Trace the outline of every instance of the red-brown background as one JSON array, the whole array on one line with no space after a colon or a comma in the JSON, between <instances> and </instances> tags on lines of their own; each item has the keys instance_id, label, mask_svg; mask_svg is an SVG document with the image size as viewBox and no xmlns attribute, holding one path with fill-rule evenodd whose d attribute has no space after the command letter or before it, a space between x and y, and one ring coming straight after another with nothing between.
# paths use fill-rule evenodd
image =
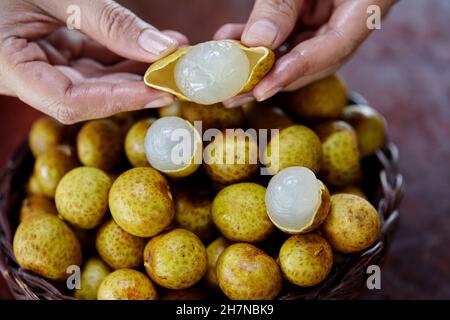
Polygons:
<instances>
[{"instance_id":1,"label":"red-brown background","mask_svg":"<svg viewBox=\"0 0 450 320\"><path fill-rule=\"evenodd\" d=\"M350 88L361 92L372 105L385 115L389 123L391 139L399 146L401 154L401 168L406 180L406 196L401 207L401 222L396 239L382 274L382 289L366 293L363 297L370 299L386 298L399 299L423 298L428 299L450 298L450 252L448 248L450 241L450 142L450 3L445 0L402 0L382 24L382 29L375 32L341 71ZM193 43L210 39L217 28L225 22L245 22L253 1L239 0L194 0L186 1L166 0L161 1L128 1L130 8L158 27L180 30L189 36ZM27 133L32 121L40 114L14 98L0 97L0 166L4 165L10 154ZM4 283L0 279L0 298L8 298Z\"/></svg>"}]
</instances>

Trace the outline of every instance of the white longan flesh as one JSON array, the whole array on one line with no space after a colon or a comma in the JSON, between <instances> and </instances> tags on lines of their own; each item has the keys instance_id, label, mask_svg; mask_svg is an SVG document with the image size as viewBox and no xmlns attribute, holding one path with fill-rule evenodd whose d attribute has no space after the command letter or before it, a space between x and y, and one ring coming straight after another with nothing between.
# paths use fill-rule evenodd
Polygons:
<instances>
[{"instance_id":1,"label":"white longan flesh","mask_svg":"<svg viewBox=\"0 0 450 320\"><path fill-rule=\"evenodd\" d=\"M310 224L319 206L321 199L321 184L312 171L304 167L288 167L272 177L268 185L266 193L266 205L268 212L270 218L276 226L283 230L299 231Z\"/></svg>"},{"instance_id":2,"label":"white longan flesh","mask_svg":"<svg viewBox=\"0 0 450 320\"><path fill-rule=\"evenodd\" d=\"M145 154L152 167L161 171L171 171L181 169L189 165L194 153L195 129L185 120L178 117L171 116L161 118L152 123L146 134L144 145Z\"/></svg>"},{"instance_id":3,"label":"white longan flesh","mask_svg":"<svg viewBox=\"0 0 450 320\"><path fill-rule=\"evenodd\" d=\"M223 101L238 94L247 81L250 70L249 61L245 53L239 46L232 42L228 41L210 41L195 45L177 62L174 72L174 77L179 90L188 98L197 103L207 105Z\"/></svg>"}]
</instances>

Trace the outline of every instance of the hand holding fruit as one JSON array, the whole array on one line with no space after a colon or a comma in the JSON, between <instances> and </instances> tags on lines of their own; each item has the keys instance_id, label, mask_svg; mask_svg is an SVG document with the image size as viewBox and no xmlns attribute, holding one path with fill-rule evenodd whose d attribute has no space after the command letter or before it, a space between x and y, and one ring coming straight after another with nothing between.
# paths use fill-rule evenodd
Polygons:
<instances>
[{"instance_id":1,"label":"hand holding fruit","mask_svg":"<svg viewBox=\"0 0 450 320\"><path fill-rule=\"evenodd\" d=\"M267 0L257 0L247 23L243 24L225 24L215 33L215 39L241 39L243 44L251 47L256 46L265 46L273 50L278 48L288 40L288 48L291 43L297 44L290 51L276 61L272 71L254 88L253 92L229 99L225 104L229 107L238 106L253 100L263 101L271 97L281 90L292 91L334 73L358 47L370 33L370 29L365 25L368 17L367 8L371 5L376 5L380 7L382 16L386 14L390 7L397 1L393 0L362 1L358 0L335 1L331 0L287 0L283 1Z\"/></svg>"},{"instance_id":2,"label":"hand holding fruit","mask_svg":"<svg viewBox=\"0 0 450 320\"><path fill-rule=\"evenodd\" d=\"M150 63L174 51L179 44L187 44L187 38L175 31L160 31L140 19L128 10L111 0L91 1L82 0L72 1L62 0L58 1L38 0L34 1L14 0L0 2L0 94L4 94L16 96L26 103L66 124L89 119L106 117L119 112L140 109L144 107L159 107L169 104L173 98L169 95L146 87L139 74L147 67L135 61ZM79 6L81 17L81 32L67 29L64 25L68 17L67 10L70 5Z\"/></svg>"}]
</instances>

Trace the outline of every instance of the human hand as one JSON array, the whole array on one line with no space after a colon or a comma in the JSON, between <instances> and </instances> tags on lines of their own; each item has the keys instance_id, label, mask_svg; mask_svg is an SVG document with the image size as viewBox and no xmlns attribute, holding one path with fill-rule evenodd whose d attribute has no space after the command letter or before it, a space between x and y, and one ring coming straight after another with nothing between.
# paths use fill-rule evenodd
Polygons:
<instances>
[{"instance_id":1,"label":"human hand","mask_svg":"<svg viewBox=\"0 0 450 320\"><path fill-rule=\"evenodd\" d=\"M106 117L119 112L140 109L146 107L160 107L168 104L173 100L169 94L150 89L144 84L140 75L148 64L174 51L178 45L187 43L186 37L175 31L160 31L140 19L131 12L113 1L107 0L60 0L56 1L44 0L5 0L0 2L0 94L4 94L16 96L26 103L66 124L96 118ZM81 16L81 32L67 29L64 25L68 15L65 10L71 5L79 5Z\"/></svg>"},{"instance_id":2,"label":"human hand","mask_svg":"<svg viewBox=\"0 0 450 320\"><path fill-rule=\"evenodd\" d=\"M247 24L227 24L221 27L215 34L214 39L241 39L242 43L248 46L265 46L275 50L283 44L294 44L292 49L276 61L272 70L251 92L234 97L224 102L226 107L235 107L254 100L262 101L271 97L280 91L292 91L333 73L345 62L367 37L371 31L366 24L368 16L367 11L368 6L375 5L380 6L382 17L397 0L256 0Z\"/></svg>"}]
</instances>

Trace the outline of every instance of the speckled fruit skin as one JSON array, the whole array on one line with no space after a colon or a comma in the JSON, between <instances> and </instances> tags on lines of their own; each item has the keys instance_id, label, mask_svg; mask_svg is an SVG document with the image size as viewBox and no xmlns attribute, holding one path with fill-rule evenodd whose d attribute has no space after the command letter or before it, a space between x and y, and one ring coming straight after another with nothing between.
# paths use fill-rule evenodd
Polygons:
<instances>
[{"instance_id":1,"label":"speckled fruit skin","mask_svg":"<svg viewBox=\"0 0 450 320\"><path fill-rule=\"evenodd\" d=\"M268 170L270 173L275 174L285 168L293 166L302 166L308 168L317 174L321 168L323 155L322 154L322 145L320 139L314 132L314 131L305 126L299 125L293 125L280 131L279 135L272 138L267 148L266 159L266 163L269 165Z\"/></svg>"},{"instance_id":2,"label":"speckled fruit skin","mask_svg":"<svg viewBox=\"0 0 450 320\"><path fill-rule=\"evenodd\" d=\"M294 122L286 115L282 109L274 106L253 102L255 103L250 103L243 106L245 110L247 125L249 128L260 129L277 129L281 130L294 124Z\"/></svg>"},{"instance_id":3,"label":"speckled fruit skin","mask_svg":"<svg viewBox=\"0 0 450 320\"><path fill-rule=\"evenodd\" d=\"M41 117L33 124L30 130L29 137L29 146L34 157L36 157L42 153L62 143L64 139L64 126L60 123L52 118L48 117Z\"/></svg>"},{"instance_id":4,"label":"speckled fruit skin","mask_svg":"<svg viewBox=\"0 0 450 320\"><path fill-rule=\"evenodd\" d=\"M253 242L259 242L265 240L272 234L274 227L267 213L265 202L266 187L253 183L238 183L226 187L219 192L214 199L212 209L212 217L215 224L223 236L232 241Z\"/></svg>"},{"instance_id":5,"label":"speckled fruit skin","mask_svg":"<svg viewBox=\"0 0 450 320\"><path fill-rule=\"evenodd\" d=\"M367 200L367 196L365 194L359 187L350 185L350 186L343 187L339 188L335 188L333 191L333 194L340 194L342 193L351 194L362 197L363 199Z\"/></svg>"},{"instance_id":6,"label":"speckled fruit skin","mask_svg":"<svg viewBox=\"0 0 450 320\"><path fill-rule=\"evenodd\" d=\"M314 233L302 235L294 235L287 239L281 247L279 254L279 261L282 272L285 278L290 282L296 285L306 287L317 285L325 279L331 270L333 263L333 255L331 247L325 239Z\"/></svg>"},{"instance_id":7,"label":"speckled fruit skin","mask_svg":"<svg viewBox=\"0 0 450 320\"><path fill-rule=\"evenodd\" d=\"M91 167L78 167L68 172L61 180L56 190L55 197L56 206L61 216L71 224L79 228L86 229L94 228L100 224L108 208L108 195L111 185L111 180L108 175L99 169Z\"/></svg>"},{"instance_id":8,"label":"speckled fruit skin","mask_svg":"<svg viewBox=\"0 0 450 320\"><path fill-rule=\"evenodd\" d=\"M123 147L123 134L119 126L114 121L106 119L101 120L95 120L87 122L80 130L77 137L77 153L82 165L96 167L105 171L109 170L118 164L122 157Z\"/></svg>"},{"instance_id":9,"label":"speckled fruit skin","mask_svg":"<svg viewBox=\"0 0 450 320\"><path fill-rule=\"evenodd\" d=\"M151 279L161 286L170 289L184 289L190 287L199 281L203 277L207 270L207 256L205 247L199 238L193 233L184 229L175 229L166 233L151 239L146 246L144 252L144 262L145 268Z\"/></svg>"},{"instance_id":10,"label":"speckled fruit skin","mask_svg":"<svg viewBox=\"0 0 450 320\"><path fill-rule=\"evenodd\" d=\"M175 209L175 223L178 227L186 229L196 234L200 239L205 240L209 239L214 234L215 228L212 218L211 211L212 201L207 193L194 193L187 190L178 190L174 195Z\"/></svg>"},{"instance_id":11,"label":"speckled fruit skin","mask_svg":"<svg viewBox=\"0 0 450 320\"><path fill-rule=\"evenodd\" d=\"M29 218L39 214L51 214L57 216L58 214L54 202L50 199L46 197L38 195L31 195L24 199L20 211L19 218L19 222L22 222Z\"/></svg>"},{"instance_id":12,"label":"speckled fruit skin","mask_svg":"<svg viewBox=\"0 0 450 320\"><path fill-rule=\"evenodd\" d=\"M279 294L282 284L282 276L278 265L275 260L258 248L250 244L244 243L236 243L225 249L218 259L216 267L218 280L220 287L226 296L233 300L269 300L273 299Z\"/></svg>"},{"instance_id":13,"label":"speckled fruit skin","mask_svg":"<svg viewBox=\"0 0 450 320\"><path fill-rule=\"evenodd\" d=\"M172 290L168 290L164 296L163 295L162 300L208 300L212 297L211 296L204 288L197 285L186 289Z\"/></svg>"},{"instance_id":14,"label":"speckled fruit skin","mask_svg":"<svg viewBox=\"0 0 450 320\"><path fill-rule=\"evenodd\" d=\"M240 182L249 178L257 172L258 168L258 160L257 162L258 148L257 144L253 139L249 139L242 131L237 131L236 135L223 133L206 147L204 151L204 168L207 175L215 182L222 184L228 184ZM228 164L226 160L227 154L234 154L234 159ZM254 164L251 160L255 158ZM239 152L237 150L244 150Z\"/></svg>"},{"instance_id":15,"label":"speckled fruit skin","mask_svg":"<svg viewBox=\"0 0 450 320\"><path fill-rule=\"evenodd\" d=\"M242 126L244 122L244 110L240 107L228 109L224 107L222 103L218 103L206 106L191 102L181 102L181 117L190 122L194 125L194 121L202 121L202 130L205 131L211 128L221 129L232 128L238 128Z\"/></svg>"},{"instance_id":16,"label":"speckled fruit skin","mask_svg":"<svg viewBox=\"0 0 450 320\"><path fill-rule=\"evenodd\" d=\"M155 119L153 118L146 118L148 119L143 119L135 123L129 130L126 135L125 140L125 152L128 159L131 164L135 167L146 167L150 166L145 153L144 146L144 142L146 134L148 129Z\"/></svg>"},{"instance_id":17,"label":"speckled fruit skin","mask_svg":"<svg viewBox=\"0 0 450 320\"><path fill-rule=\"evenodd\" d=\"M208 245L206 249L208 258L208 269L204 279L209 286L216 289L219 289L219 284L217 279L216 270L216 264L218 259L221 253L232 243L223 237L219 237Z\"/></svg>"},{"instance_id":18,"label":"speckled fruit skin","mask_svg":"<svg viewBox=\"0 0 450 320\"><path fill-rule=\"evenodd\" d=\"M101 283L106 276L112 272L112 271L100 258L96 257L90 257L86 262L82 270L81 274L80 285L80 289L76 289L74 295L75 298L83 300L97 300L97 295L98 289Z\"/></svg>"},{"instance_id":19,"label":"speckled fruit skin","mask_svg":"<svg viewBox=\"0 0 450 320\"><path fill-rule=\"evenodd\" d=\"M315 127L315 130L319 136L322 142L323 152L323 161L321 174L322 174L326 183L337 187L341 187L357 183L361 178L362 174L360 166L360 156L356 134L350 125L342 121L332 121L322 123Z\"/></svg>"},{"instance_id":20,"label":"speckled fruit skin","mask_svg":"<svg viewBox=\"0 0 450 320\"><path fill-rule=\"evenodd\" d=\"M328 241L334 250L343 253L353 253L361 251L371 246L377 239L380 231L381 225L380 217L376 209L366 200L358 196L347 194L336 194L331 197L331 209L329 214L322 226L323 235Z\"/></svg>"},{"instance_id":21,"label":"speckled fruit skin","mask_svg":"<svg viewBox=\"0 0 450 320\"><path fill-rule=\"evenodd\" d=\"M29 178L26 184L25 189L27 195L43 195L43 193L38 183L36 176L33 171L33 173Z\"/></svg>"},{"instance_id":22,"label":"speckled fruit skin","mask_svg":"<svg viewBox=\"0 0 450 320\"><path fill-rule=\"evenodd\" d=\"M353 105L344 109L342 119L350 123L355 130L358 140L361 157L365 157L373 154L384 145L386 136L385 120L382 115L372 108L368 106Z\"/></svg>"},{"instance_id":23,"label":"speckled fruit skin","mask_svg":"<svg viewBox=\"0 0 450 320\"><path fill-rule=\"evenodd\" d=\"M74 152L69 146L57 146L39 155L35 162L34 171L41 192L46 196L50 198L54 198L57 186L63 176L69 171L78 165Z\"/></svg>"},{"instance_id":24,"label":"speckled fruit skin","mask_svg":"<svg viewBox=\"0 0 450 320\"><path fill-rule=\"evenodd\" d=\"M332 75L317 81L298 90L293 92L287 98L288 108L294 115L311 120L338 118L342 112L347 103L347 95L345 86L342 80L335 75Z\"/></svg>"},{"instance_id":25,"label":"speckled fruit skin","mask_svg":"<svg viewBox=\"0 0 450 320\"><path fill-rule=\"evenodd\" d=\"M80 243L71 229L60 219L54 215L44 214L40 214L26 220L19 225L14 236L13 245L14 254L20 266L27 270L32 271L50 280L65 280L69 275L66 271L68 266L75 265L80 266L82 262L82 256Z\"/></svg>"},{"instance_id":26,"label":"speckled fruit skin","mask_svg":"<svg viewBox=\"0 0 450 320\"><path fill-rule=\"evenodd\" d=\"M159 172L149 167L140 167L126 171L116 179L111 188L109 195L109 205L111 213L116 223L126 231L134 235L142 237L150 237L156 235L170 225L174 217L174 205L167 181Z\"/></svg>"},{"instance_id":27,"label":"speckled fruit skin","mask_svg":"<svg viewBox=\"0 0 450 320\"><path fill-rule=\"evenodd\" d=\"M124 230L112 220L105 221L100 227L96 236L95 244L97 251L102 259L113 269L134 268L141 266L143 263L143 259L142 255L147 241L145 238L134 236Z\"/></svg>"},{"instance_id":28,"label":"speckled fruit skin","mask_svg":"<svg viewBox=\"0 0 450 320\"><path fill-rule=\"evenodd\" d=\"M97 296L98 300L156 300L158 297L156 287L147 276L140 272L132 269L121 269L113 272L106 276L100 285Z\"/></svg>"}]
</instances>

